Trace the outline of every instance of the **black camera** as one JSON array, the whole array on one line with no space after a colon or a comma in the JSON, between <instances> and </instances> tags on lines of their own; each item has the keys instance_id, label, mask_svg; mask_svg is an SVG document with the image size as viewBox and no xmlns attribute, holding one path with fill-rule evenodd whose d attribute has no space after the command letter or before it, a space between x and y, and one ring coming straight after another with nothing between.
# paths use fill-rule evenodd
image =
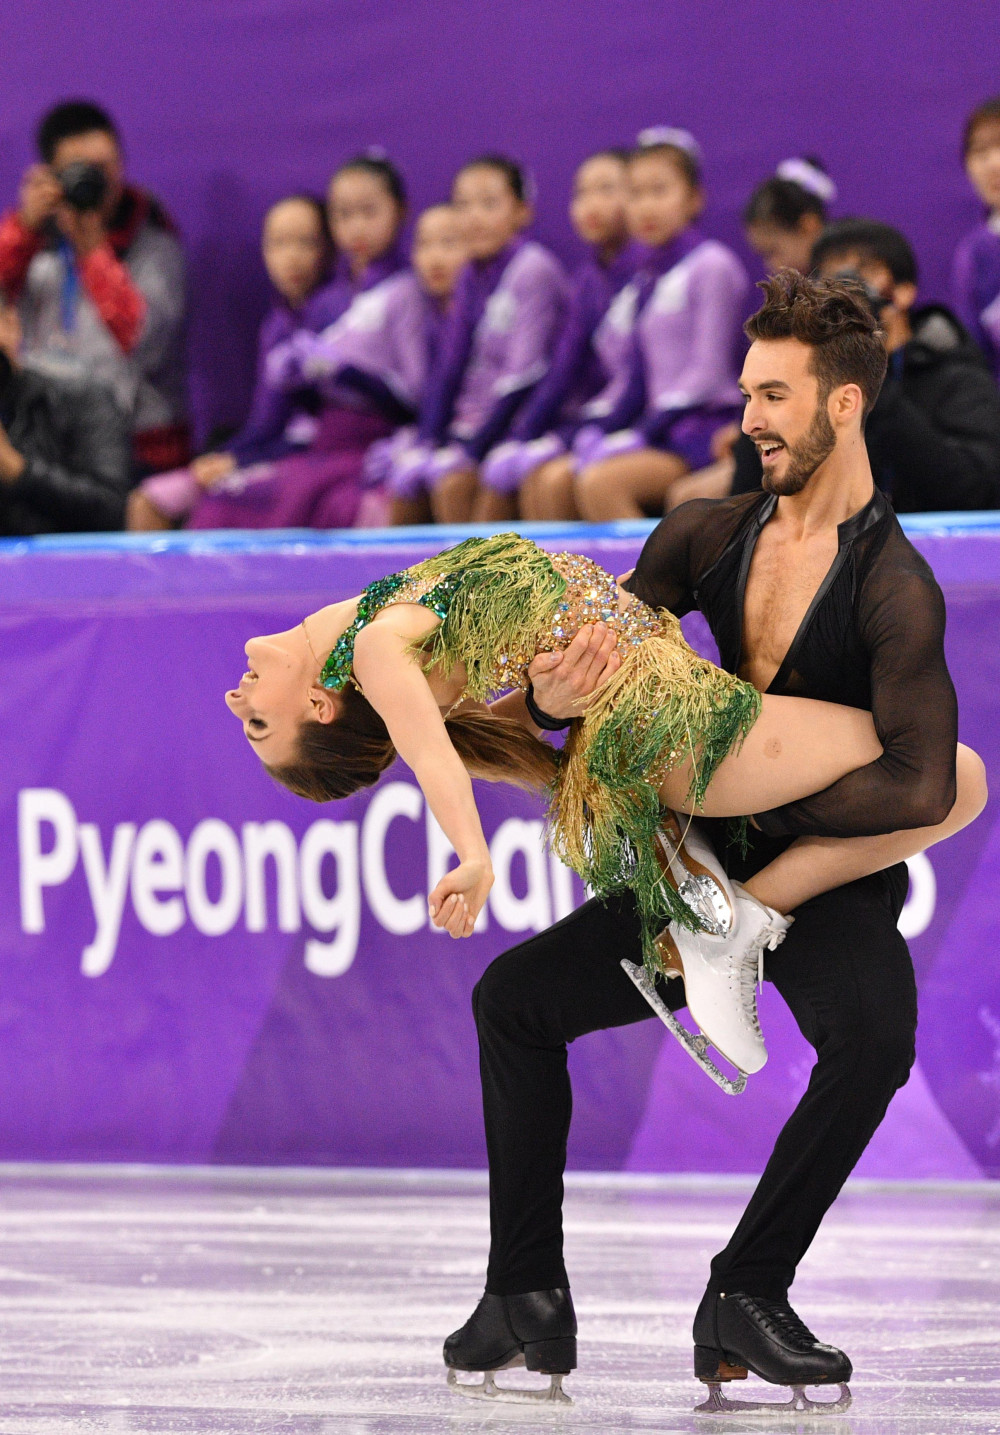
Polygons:
<instances>
[{"instance_id":1,"label":"black camera","mask_svg":"<svg viewBox=\"0 0 1000 1435\"><path fill-rule=\"evenodd\" d=\"M95 211L102 207L108 191L108 183L104 170L98 165L80 161L66 165L57 175L65 202L79 212Z\"/></svg>"},{"instance_id":2,"label":"black camera","mask_svg":"<svg viewBox=\"0 0 1000 1435\"><path fill-rule=\"evenodd\" d=\"M885 296L874 286L862 278L861 274L853 268L845 268L834 275L834 279L851 281L861 289L875 318L880 320L883 310L892 302L890 297Z\"/></svg>"}]
</instances>

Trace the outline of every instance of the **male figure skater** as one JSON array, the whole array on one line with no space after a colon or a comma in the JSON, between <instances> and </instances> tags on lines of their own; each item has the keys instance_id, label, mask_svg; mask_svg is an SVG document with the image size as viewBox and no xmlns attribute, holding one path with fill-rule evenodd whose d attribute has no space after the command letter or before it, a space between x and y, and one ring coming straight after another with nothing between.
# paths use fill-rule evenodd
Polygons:
<instances>
[{"instance_id":1,"label":"male figure skater","mask_svg":"<svg viewBox=\"0 0 1000 1435\"><path fill-rule=\"evenodd\" d=\"M741 380L747 404L742 426L762 454L764 490L720 501L697 500L672 511L652 534L626 587L646 603L682 614L698 606L709 621L724 666L766 689L871 709L884 755L815 796L754 817L749 852L727 851L730 875L745 880L801 836L797 854L835 838L874 844L882 870L801 904L783 946L768 956L766 969L818 1056L808 1089L784 1128L751 1201L727 1247L715 1257L694 1325L695 1374L713 1387L752 1370L767 1381L797 1386L848 1381L852 1363L842 1351L818 1342L788 1303L788 1289L822 1219L873 1135L914 1060L916 989L909 953L896 925L907 892L907 869L894 853L892 833L942 822L955 804L956 700L943 653L944 603L928 566L910 545L870 473L862 426L884 379L887 352L878 324L860 288L842 280L813 281L786 270L765 284L766 304L745 326L751 344ZM652 1010L618 965L625 955L639 962L639 929L631 897L590 902L553 928L500 956L474 990L490 1169L491 1245L485 1295L470 1320L444 1343L452 1384L457 1370L491 1372L518 1361L554 1377L547 1397L558 1399L561 1374L574 1368L576 1326L562 1250L562 1181L571 1106L565 1044L588 1032L650 1018ZM537 659L533 669L535 715L567 716L595 683L606 649L595 663ZM684 999L678 982L667 984L663 999L676 1008Z\"/></svg>"}]
</instances>

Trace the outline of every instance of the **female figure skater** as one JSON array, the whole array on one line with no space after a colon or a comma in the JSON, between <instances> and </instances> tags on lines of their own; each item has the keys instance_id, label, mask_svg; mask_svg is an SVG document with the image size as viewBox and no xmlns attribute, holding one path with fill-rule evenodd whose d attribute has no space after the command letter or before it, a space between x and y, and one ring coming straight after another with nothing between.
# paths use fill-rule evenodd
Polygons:
<instances>
[{"instance_id":1,"label":"female figure skater","mask_svg":"<svg viewBox=\"0 0 1000 1435\"><path fill-rule=\"evenodd\" d=\"M738 417L741 405L736 379L736 348L750 283L737 257L722 244L705 238L693 224L703 206L699 147L686 131L659 127L642 133L629 164L629 219L632 235L653 249L641 275L628 383L610 413L578 434L573 446L581 467L575 485L576 503L583 518L599 521L661 512L668 487L686 472L705 466L715 432Z\"/></svg>"},{"instance_id":2,"label":"female figure skater","mask_svg":"<svg viewBox=\"0 0 1000 1435\"><path fill-rule=\"evenodd\" d=\"M225 699L269 773L297 794L319 802L342 798L376 781L398 754L408 763L460 861L429 894L430 918L454 937L469 936L494 879L469 775L550 790L549 826L554 848L600 896L631 886L643 925L648 973L677 973L663 927L704 927L657 854L662 810L739 818L809 796L882 755L870 714L852 707L765 693L700 658L688 646L672 613L652 610L590 559L569 553L550 555L513 533L493 538L471 540L369 586L362 594L311 613L294 629L247 643L248 671ZM527 685L526 669L538 653L564 649L584 626L599 621L616 635L620 663L573 723L562 755L538 739L517 693L488 710L489 695ZM691 1014L741 1071L756 1071L766 1058L753 1004L737 990L747 954L780 943L788 924L781 911L742 892L741 950L730 953L728 973L711 987L715 997L743 1003L741 1023L728 1021L726 1042L713 1034L711 1013L697 1009L683 968ZM793 846L754 879L778 903L782 896L782 867L789 872L787 909L871 869L872 852L862 846L848 878L843 853L818 846L803 872ZM972 819L961 799L939 827L897 834L914 854ZM681 851L682 866L695 875L705 867Z\"/></svg>"},{"instance_id":3,"label":"female figure skater","mask_svg":"<svg viewBox=\"0 0 1000 1435\"><path fill-rule=\"evenodd\" d=\"M408 425L415 419L438 347L458 276L468 256L457 217L451 205L440 204L424 210L416 223L409 267L358 296L346 313L319 335L301 330L273 358L283 369L286 382L315 383L334 403L343 391L367 398L382 413ZM416 429L407 426L388 439L377 440L365 454L362 479L365 488L355 526L383 526L391 517L384 481L395 455L413 443Z\"/></svg>"},{"instance_id":4,"label":"female figure skater","mask_svg":"<svg viewBox=\"0 0 1000 1435\"><path fill-rule=\"evenodd\" d=\"M1000 100L1000 95L978 107L968 118L963 137L963 157L968 177L987 210L986 219L961 240L955 252L952 277L953 301L956 312L987 356L996 377L1000 382Z\"/></svg>"},{"instance_id":5,"label":"female figure skater","mask_svg":"<svg viewBox=\"0 0 1000 1435\"><path fill-rule=\"evenodd\" d=\"M346 389L325 395L309 451L249 469L238 469L208 485L187 523L192 528L347 527L355 522L361 497L360 478L365 452L372 442L388 436L400 421L395 405L387 411L373 396ZM331 228L340 258L334 280L316 296L318 324L308 326L317 329L334 323L357 298L405 267L399 237L406 214L406 191L401 175L387 159L364 154L341 165L332 178L327 202ZM268 357L267 381L279 391L301 390L302 375L296 362L287 362L295 346L291 343Z\"/></svg>"},{"instance_id":6,"label":"female figure skater","mask_svg":"<svg viewBox=\"0 0 1000 1435\"><path fill-rule=\"evenodd\" d=\"M471 258L461 277L435 369L421 413L418 442L396 460L390 482L394 497L428 505L424 514L444 523L503 518L510 505L507 497L479 487L478 466L488 451L503 439L516 412L545 373L565 306L565 279L557 260L546 248L522 235L533 216L526 177L518 165L501 155L486 155L469 162L456 174L451 201L459 215Z\"/></svg>"},{"instance_id":7,"label":"female figure skater","mask_svg":"<svg viewBox=\"0 0 1000 1435\"><path fill-rule=\"evenodd\" d=\"M828 221L830 204L837 198L836 187L818 159L811 157L794 157L780 162L772 176L757 186L746 205L743 214L743 224L748 243L762 259L769 275L784 269L794 269L803 274L810 273L812 247Z\"/></svg>"},{"instance_id":8,"label":"female figure skater","mask_svg":"<svg viewBox=\"0 0 1000 1435\"><path fill-rule=\"evenodd\" d=\"M278 201L265 214L262 237L262 254L266 270L277 297L260 328L255 382L248 420L222 451L206 452L186 467L146 479L129 495L125 526L132 531L168 530L191 512L203 492L237 469L282 458L307 447L316 433L317 396L311 389L290 389L274 384L268 373L268 357L300 330L316 330L329 320L329 297L323 287L332 251L323 203L309 195L293 195Z\"/></svg>"},{"instance_id":9,"label":"female figure skater","mask_svg":"<svg viewBox=\"0 0 1000 1435\"><path fill-rule=\"evenodd\" d=\"M634 298L630 283L644 255L642 247L628 236L625 206L627 151L606 149L586 159L576 172L570 209L572 226L592 251L573 276L567 312L548 371L517 415L509 431L509 438L489 453L479 472L483 485L499 495L517 495L521 516L530 519L571 519L577 517L572 497L573 468L565 456L573 435L582 424L610 409L606 388L626 366Z\"/></svg>"},{"instance_id":10,"label":"female figure skater","mask_svg":"<svg viewBox=\"0 0 1000 1435\"><path fill-rule=\"evenodd\" d=\"M812 271L811 249L829 220L828 207L836 199L837 189L817 158L794 157L780 162L774 174L755 189L744 210L743 222L748 244L761 256L769 275L780 269L793 269L806 275ZM760 487L761 469L759 457L750 439L742 433L736 420L716 431L711 444L711 463L675 481L666 492L667 511L695 498L721 498L735 492L750 492Z\"/></svg>"}]
</instances>

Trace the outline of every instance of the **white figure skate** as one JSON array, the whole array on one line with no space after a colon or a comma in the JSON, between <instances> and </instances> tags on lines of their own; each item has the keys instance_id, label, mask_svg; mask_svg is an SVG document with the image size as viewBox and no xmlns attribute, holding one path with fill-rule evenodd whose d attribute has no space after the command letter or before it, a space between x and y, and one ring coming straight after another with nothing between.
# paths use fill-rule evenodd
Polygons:
<instances>
[{"instance_id":1,"label":"white figure skate","mask_svg":"<svg viewBox=\"0 0 1000 1435\"><path fill-rule=\"evenodd\" d=\"M758 1072L768 1059L758 1019L756 1000L757 984L763 980L763 952L775 949L783 940L791 921L755 899L738 884L733 884L733 923L728 935L718 936L706 931L693 933L672 922L656 940L665 976L683 978L688 1009L700 1031L689 1032L662 1000L648 971L624 959L620 964L666 1026L704 1070L727 1094L738 1095L746 1088L746 1076ZM711 1044L739 1071L735 1079L726 1076L707 1053Z\"/></svg>"},{"instance_id":2,"label":"white figure skate","mask_svg":"<svg viewBox=\"0 0 1000 1435\"><path fill-rule=\"evenodd\" d=\"M732 885L703 829L696 819L665 809L655 840L656 853L663 872L663 880L671 885L690 909L703 929L717 936L726 936L731 932L735 918L735 897Z\"/></svg>"}]
</instances>

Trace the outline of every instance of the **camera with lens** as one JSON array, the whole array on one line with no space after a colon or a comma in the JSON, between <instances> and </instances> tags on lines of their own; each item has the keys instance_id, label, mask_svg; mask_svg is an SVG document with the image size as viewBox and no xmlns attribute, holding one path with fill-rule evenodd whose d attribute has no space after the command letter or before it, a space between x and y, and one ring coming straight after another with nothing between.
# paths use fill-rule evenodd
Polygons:
<instances>
[{"instance_id":1,"label":"camera with lens","mask_svg":"<svg viewBox=\"0 0 1000 1435\"><path fill-rule=\"evenodd\" d=\"M56 174L65 202L79 212L97 211L102 207L108 191L108 182L104 171L99 165L78 161L67 165Z\"/></svg>"},{"instance_id":2,"label":"camera with lens","mask_svg":"<svg viewBox=\"0 0 1000 1435\"><path fill-rule=\"evenodd\" d=\"M865 280L857 270L852 268L846 268L837 272L833 277L839 280L846 280L850 281L863 291L864 296L875 318L880 320L883 310L892 302L891 298L884 295L874 286Z\"/></svg>"}]
</instances>

